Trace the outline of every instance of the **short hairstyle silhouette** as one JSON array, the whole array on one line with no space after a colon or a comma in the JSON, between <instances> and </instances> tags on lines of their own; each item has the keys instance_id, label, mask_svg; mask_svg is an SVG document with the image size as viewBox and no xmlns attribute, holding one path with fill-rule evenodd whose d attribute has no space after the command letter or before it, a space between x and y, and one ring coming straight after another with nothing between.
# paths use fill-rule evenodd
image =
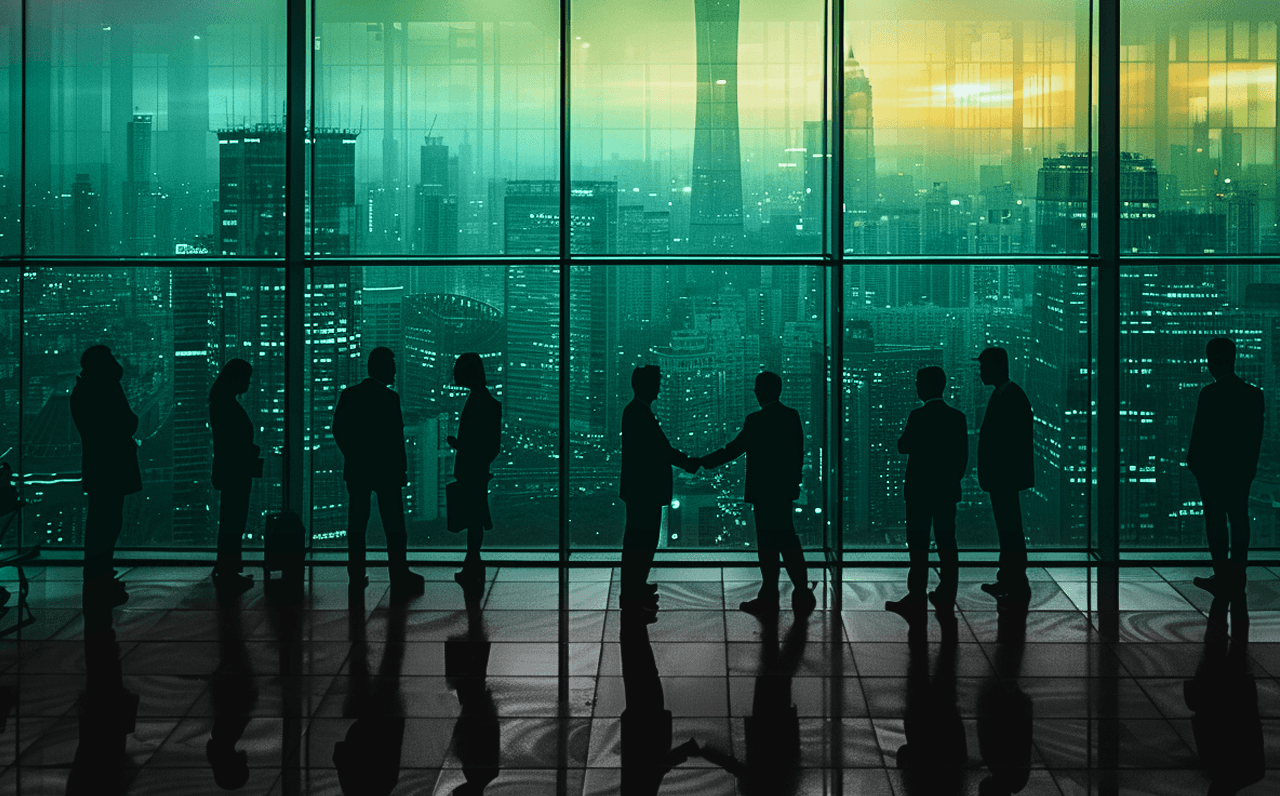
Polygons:
<instances>
[{"instance_id":1,"label":"short hairstyle silhouette","mask_svg":"<svg viewBox=\"0 0 1280 796\"><path fill-rule=\"evenodd\" d=\"M757 375L755 382L755 388L761 399L767 402L780 399L782 392L782 379L778 374L768 371L764 371Z\"/></svg>"},{"instance_id":2,"label":"short hairstyle silhouette","mask_svg":"<svg viewBox=\"0 0 1280 796\"><path fill-rule=\"evenodd\" d=\"M370 354L367 367L369 375L375 378L379 378L379 374L385 374L387 368L394 368L395 364L395 356L393 351L386 347L375 347Z\"/></svg>"},{"instance_id":3,"label":"short hairstyle silhouette","mask_svg":"<svg viewBox=\"0 0 1280 796\"><path fill-rule=\"evenodd\" d=\"M917 383L925 394L932 396L941 396L946 387L946 376L944 370L937 366L928 366L917 370Z\"/></svg>"},{"instance_id":4,"label":"short hairstyle silhouette","mask_svg":"<svg viewBox=\"0 0 1280 796\"><path fill-rule=\"evenodd\" d=\"M634 369L631 378L631 386L634 392L638 393L652 390L659 385L661 377L661 371L659 367L651 365L645 365Z\"/></svg>"},{"instance_id":5,"label":"short hairstyle silhouette","mask_svg":"<svg viewBox=\"0 0 1280 796\"><path fill-rule=\"evenodd\" d=\"M216 378L211 388L211 396L222 391L230 389L242 379L251 377L253 369L250 363L242 359L236 358L230 360L225 364Z\"/></svg>"},{"instance_id":6,"label":"short hairstyle silhouette","mask_svg":"<svg viewBox=\"0 0 1280 796\"><path fill-rule=\"evenodd\" d=\"M983 350L977 358L980 363L988 363L996 369L996 371L1007 375L1009 368L1009 358L1006 349L994 345Z\"/></svg>"},{"instance_id":7,"label":"short hairstyle silhouette","mask_svg":"<svg viewBox=\"0 0 1280 796\"><path fill-rule=\"evenodd\" d=\"M1234 367L1236 356L1236 345L1232 339L1224 337L1217 337L1210 340L1206 346L1207 359L1229 365Z\"/></svg>"},{"instance_id":8,"label":"short hairstyle silhouette","mask_svg":"<svg viewBox=\"0 0 1280 796\"><path fill-rule=\"evenodd\" d=\"M469 352L462 354L457 358L454 369L456 379L459 385L466 387L482 387L487 385L487 380L482 359L478 353Z\"/></svg>"},{"instance_id":9,"label":"short hairstyle silhouette","mask_svg":"<svg viewBox=\"0 0 1280 796\"><path fill-rule=\"evenodd\" d=\"M116 362L108 346L99 344L91 346L82 353L80 363L82 370L86 373L101 373Z\"/></svg>"}]
</instances>

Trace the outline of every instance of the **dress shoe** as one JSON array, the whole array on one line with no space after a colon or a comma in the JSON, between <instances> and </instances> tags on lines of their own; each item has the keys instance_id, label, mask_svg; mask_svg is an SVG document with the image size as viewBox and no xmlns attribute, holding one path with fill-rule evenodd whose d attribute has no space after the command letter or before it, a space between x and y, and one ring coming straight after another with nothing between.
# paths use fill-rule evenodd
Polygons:
<instances>
[{"instance_id":1,"label":"dress shoe","mask_svg":"<svg viewBox=\"0 0 1280 796\"><path fill-rule=\"evenodd\" d=\"M921 594L909 594L898 600L885 601L885 610L900 615L909 621L922 617L927 607L926 598Z\"/></svg>"},{"instance_id":2,"label":"dress shoe","mask_svg":"<svg viewBox=\"0 0 1280 796\"><path fill-rule=\"evenodd\" d=\"M751 600L741 602L738 608L742 611L757 617L775 614L780 610L780 603L778 595L772 596L758 596Z\"/></svg>"},{"instance_id":3,"label":"dress shoe","mask_svg":"<svg viewBox=\"0 0 1280 796\"><path fill-rule=\"evenodd\" d=\"M793 610L796 614L802 616L810 614L815 610L818 601L814 589L807 587L793 591L791 599Z\"/></svg>"},{"instance_id":4,"label":"dress shoe","mask_svg":"<svg viewBox=\"0 0 1280 796\"><path fill-rule=\"evenodd\" d=\"M942 612L949 612L954 610L955 606L955 594L952 592L945 592L936 589L928 593L928 601L934 606L935 610Z\"/></svg>"},{"instance_id":5,"label":"dress shoe","mask_svg":"<svg viewBox=\"0 0 1280 796\"><path fill-rule=\"evenodd\" d=\"M393 599L401 600L423 594L425 590L425 578L420 574L407 569L392 574L390 591Z\"/></svg>"},{"instance_id":6,"label":"dress shoe","mask_svg":"<svg viewBox=\"0 0 1280 796\"><path fill-rule=\"evenodd\" d=\"M212 579L216 588L227 593L241 593L253 587L253 576L234 572L221 572L215 570L212 575Z\"/></svg>"}]
</instances>

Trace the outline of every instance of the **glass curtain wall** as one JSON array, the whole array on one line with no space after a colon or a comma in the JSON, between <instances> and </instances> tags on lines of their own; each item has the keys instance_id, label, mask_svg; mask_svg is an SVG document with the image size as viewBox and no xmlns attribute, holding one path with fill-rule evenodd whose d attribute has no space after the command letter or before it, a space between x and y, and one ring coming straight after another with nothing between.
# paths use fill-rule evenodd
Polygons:
<instances>
[{"instance_id":1,"label":"glass curtain wall","mask_svg":"<svg viewBox=\"0 0 1280 796\"><path fill-rule=\"evenodd\" d=\"M78 444L66 405L84 347L109 344L125 365L125 391L139 416L145 491L132 499L124 546L205 549L212 544L217 496L209 483L208 390L222 363L239 356L256 367L248 407L268 465L256 487L250 533L281 504L286 337L304 345L302 465L309 528L320 546L345 544L346 496L330 426L339 391L363 379L369 351L382 344L396 350L410 447L409 528L413 547L458 547L441 519L463 391L451 383L454 357L479 352L503 408L503 450L493 470L494 548L617 548L623 520L617 490L619 416L635 365L659 364L668 378L656 412L676 445L703 454L727 441L753 406L750 379L763 368L784 376L784 399L805 417L807 462L798 523L807 546L830 545L832 496L841 489L845 548L902 548L901 457L895 451L919 366L941 364L950 378L946 397L968 416L972 453L959 516L962 545L994 546L988 503L976 484L976 439L987 397L970 359L988 345L1003 345L1036 413L1036 487L1023 496L1029 542L1047 550L1091 547L1095 331L1104 323L1121 329L1121 540L1128 550L1203 547L1199 492L1182 465L1209 337L1236 338L1241 375L1264 388L1274 422L1280 240L1277 230L1277 15L1267 4L1122 1L1119 238L1124 261L1118 317L1097 317L1096 129L1091 2L895 0L844 6L842 46L821 2L698 1L684 9L574 2L567 32L570 128L561 131L561 6L314 2L315 29L306 49L311 95L306 151L307 183L302 321L285 328L286 2L27 2L0 0L0 135L3 139L0 222L0 458L24 474L24 539L76 547L82 526ZM738 464L677 479L662 538L669 548L734 551L753 544ZM1275 546L1277 423L1269 423L1251 502L1256 547ZM567 134L569 185L560 185Z\"/></svg>"}]
</instances>

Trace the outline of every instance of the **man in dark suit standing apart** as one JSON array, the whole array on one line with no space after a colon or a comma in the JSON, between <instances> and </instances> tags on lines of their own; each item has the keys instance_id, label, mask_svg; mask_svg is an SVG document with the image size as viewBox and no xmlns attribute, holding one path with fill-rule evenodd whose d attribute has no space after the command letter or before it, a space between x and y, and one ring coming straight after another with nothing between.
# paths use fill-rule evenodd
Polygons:
<instances>
[{"instance_id":1,"label":"man in dark suit standing apart","mask_svg":"<svg viewBox=\"0 0 1280 796\"><path fill-rule=\"evenodd\" d=\"M748 415L739 434L725 447L700 459L702 467L713 468L747 454L745 500L754 506L762 584L757 597L740 604L740 610L756 615L776 612L779 607L779 556L794 586L792 606L799 613L809 613L816 605L816 597L808 586L805 559L794 525L792 502L799 497L803 460L803 431L798 411L781 404L782 380L777 374L766 371L756 376L754 392L761 409Z\"/></svg>"},{"instance_id":2,"label":"man in dark suit standing apart","mask_svg":"<svg viewBox=\"0 0 1280 796\"><path fill-rule=\"evenodd\" d=\"M1208 368L1215 381L1200 390L1187 457L1187 466L1196 479L1201 494L1207 539L1215 574L1210 578L1195 577L1194 584L1216 596L1237 597L1244 592L1250 535L1248 500L1252 481L1256 474L1262 438L1265 407L1262 390L1242 380L1235 372L1236 346L1231 339L1220 337L1209 341L1206 348Z\"/></svg>"},{"instance_id":3,"label":"man in dark suit standing apart","mask_svg":"<svg viewBox=\"0 0 1280 796\"><path fill-rule=\"evenodd\" d=\"M672 447L650 407L660 391L661 371L655 366L645 366L634 369L631 380L634 397L623 411L620 496L627 508L623 542L620 605L623 609L656 611L657 603L656 585L646 582L657 548L663 507L670 504L673 496L672 464L693 473L699 468L694 459Z\"/></svg>"},{"instance_id":4,"label":"man in dark suit standing apart","mask_svg":"<svg viewBox=\"0 0 1280 796\"><path fill-rule=\"evenodd\" d=\"M363 588L368 582L366 571L366 531L371 509L371 496L376 493L386 539L393 596L401 598L424 592L424 578L409 570L407 563L407 537L401 488L407 484L407 462L403 421L398 394L390 389L396 375L395 355L389 348L378 347L371 352L368 362L368 378L343 390L339 397L332 425L333 436L344 457L344 477L349 495L348 562L349 581L353 588Z\"/></svg>"},{"instance_id":5,"label":"man in dark suit standing apart","mask_svg":"<svg viewBox=\"0 0 1280 796\"><path fill-rule=\"evenodd\" d=\"M910 413L905 429L898 441L898 451L909 456L905 475L906 529L910 563L907 595L900 600L886 602L886 610L901 614L914 613L925 608L929 557L929 533L932 524L941 566L939 587L927 596L939 610L950 610L954 605L958 576L958 553L956 541L956 505L961 496L960 481L964 474L968 459L967 427L964 413L946 404L942 397L947 377L941 367L931 366L918 370L916 381L917 394L924 404Z\"/></svg>"},{"instance_id":6,"label":"man in dark suit standing apart","mask_svg":"<svg viewBox=\"0 0 1280 796\"><path fill-rule=\"evenodd\" d=\"M1009 379L1008 351L999 347L988 347L978 356L979 374L983 383L994 388L981 424L978 449L979 486L989 494L1000 545L999 569L996 582L980 587L1003 604L1024 607L1030 602L1030 588L1026 573L1027 556L1020 502L1020 491L1034 486L1033 432L1033 412L1025 392Z\"/></svg>"}]
</instances>

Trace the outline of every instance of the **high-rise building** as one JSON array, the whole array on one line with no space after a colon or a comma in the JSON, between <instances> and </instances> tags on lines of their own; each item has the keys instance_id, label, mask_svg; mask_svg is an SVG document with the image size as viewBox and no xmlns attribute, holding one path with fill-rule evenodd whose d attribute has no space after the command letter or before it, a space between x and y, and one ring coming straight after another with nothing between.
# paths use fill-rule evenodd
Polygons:
<instances>
[{"instance_id":1,"label":"high-rise building","mask_svg":"<svg viewBox=\"0 0 1280 796\"><path fill-rule=\"evenodd\" d=\"M503 418L507 423L522 432L540 433L559 429L559 329L560 287L559 266L517 263L506 266L506 294L505 299L507 327L506 381L507 397Z\"/></svg>"},{"instance_id":2,"label":"high-rise building","mask_svg":"<svg viewBox=\"0 0 1280 796\"><path fill-rule=\"evenodd\" d=\"M697 77L690 226L691 251L698 253L726 253L736 251L743 242L743 202L739 137L738 94L738 46L739 0L694 0L696 35Z\"/></svg>"},{"instance_id":3,"label":"high-rise building","mask_svg":"<svg viewBox=\"0 0 1280 796\"><path fill-rule=\"evenodd\" d=\"M1036 205L1038 248L1041 253L1077 254L1090 252L1091 235L1096 238L1097 187L1094 177L1098 163L1096 154L1071 152L1045 159L1038 173ZM1121 216L1120 221L1121 251L1127 253L1156 253L1159 245L1159 180L1154 161L1135 153L1122 152L1120 183Z\"/></svg>"},{"instance_id":4,"label":"high-rise building","mask_svg":"<svg viewBox=\"0 0 1280 796\"><path fill-rule=\"evenodd\" d=\"M219 204L218 251L223 255L278 257L284 255L285 169L285 129L282 125L260 124L251 127L218 131L219 147ZM325 255L343 255L352 253L356 222L354 162L356 131L318 130L308 140L309 156L314 157L314 180L306 203L308 248L311 253Z\"/></svg>"},{"instance_id":5,"label":"high-rise building","mask_svg":"<svg viewBox=\"0 0 1280 796\"><path fill-rule=\"evenodd\" d=\"M557 254L559 247L560 187L557 181L513 181L506 182L504 209L504 250L506 254ZM602 182L574 181L570 187L570 249L574 253L612 254L617 251L618 218L617 185L615 181Z\"/></svg>"},{"instance_id":6,"label":"high-rise building","mask_svg":"<svg viewBox=\"0 0 1280 796\"><path fill-rule=\"evenodd\" d=\"M506 346L506 329L501 313L496 309L475 299L449 294L420 294L406 297L403 302L404 370L400 377L403 412L424 417L442 412L453 414L447 419L456 427L457 415L467 391L453 384L453 366L458 355L465 352L477 352L484 363L490 392L500 401L504 398L504 354Z\"/></svg>"},{"instance_id":7,"label":"high-rise building","mask_svg":"<svg viewBox=\"0 0 1280 796\"><path fill-rule=\"evenodd\" d=\"M428 255L448 255L457 253L459 232L458 207L456 191L451 175L457 159L451 159L448 146L444 145L442 137L429 135L420 149L420 179L415 196L415 252Z\"/></svg>"},{"instance_id":8,"label":"high-rise building","mask_svg":"<svg viewBox=\"0 0 1280 796\"><path fill-rule=\"evenodd\" d=\"M127 124L126 151L126 172L123 184L123 202L122 207L124 247L127 255L156 255L156 238L155 197L151 186L152 164L153 116L136 113Z\"/></svg>"},{"instance_id":9,"label":"high-rise building","mask_svg":"<svg viewBox=\"0 0 1280 796\"><path fill-rule=\"evenodd\" d=\"M876 203L876 168L872 87L865 71L850 49L844 65L844 193L843 200L846 209L869 209Z\"/></svg>"},{"instance_id":10,"label":"high-rise building","mask_svg":"<svg viewBox=\"0 0 1280 796\"><path fill-rule=\"evenodd\" d=\"M102 248L101 204L99 195L94 191L89 174L76 174L76 180L72 186L72 237L74 244L73 253L78 256L88 256L101 253Z\"/></svg>"}]
</instances>

